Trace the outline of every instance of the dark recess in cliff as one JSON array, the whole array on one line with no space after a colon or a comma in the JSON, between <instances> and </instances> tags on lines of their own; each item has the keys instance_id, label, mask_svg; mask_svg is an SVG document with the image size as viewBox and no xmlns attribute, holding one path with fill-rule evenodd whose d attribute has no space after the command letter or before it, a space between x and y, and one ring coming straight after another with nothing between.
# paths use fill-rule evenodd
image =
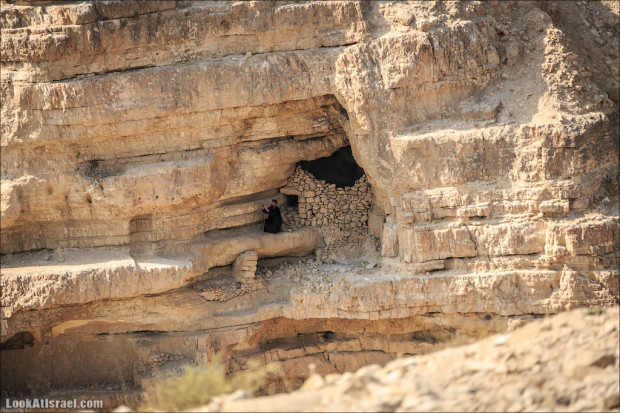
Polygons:
<instances>
[{"instance_id":1,"label":"dark recess in cliff","mask_svg":"<svg viewBox=\"0 0 620 413\"><path fill-rule=\"evenodd\" d=\"M352 153L351 146L347 146L338 150L328 157L325 157L310 161L301 161L299 164L301 168L313 174L317 179L326 181L327 183L334 184L339 188L353 186L358 179L364 174L364 170L360 167L356 163Z\"/></svg>"}]
</instances>

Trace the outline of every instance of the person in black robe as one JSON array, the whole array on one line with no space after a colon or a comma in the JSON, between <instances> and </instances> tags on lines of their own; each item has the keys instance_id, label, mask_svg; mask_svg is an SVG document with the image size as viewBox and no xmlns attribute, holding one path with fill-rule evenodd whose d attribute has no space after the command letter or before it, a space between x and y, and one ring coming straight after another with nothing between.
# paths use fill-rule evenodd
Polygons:
<instances>
[{"instance_id":1,"label":"person in black robe","mask_svg":"<svg viewBox=\"0 0 620 413\"><path fill-rule=\"evenodd\" d=\"M268 215L266 220L264 222L264 232L273 233L277 233L281 230L282 222L283 222L280 211L279 207L277 205L277 201L274 199L268 209L268 210L263 206L262 212Z\"/></svg>"}]
</instances>

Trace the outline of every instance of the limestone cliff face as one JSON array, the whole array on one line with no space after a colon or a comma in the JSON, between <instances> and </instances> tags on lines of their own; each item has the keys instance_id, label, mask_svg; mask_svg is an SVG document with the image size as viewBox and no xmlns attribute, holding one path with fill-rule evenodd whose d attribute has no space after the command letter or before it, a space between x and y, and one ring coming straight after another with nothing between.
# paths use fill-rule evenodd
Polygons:
<instances>
[{"instance_id":1,"label":"limestone cliff face","mask_svg":"<svg viewBox=\"0 0 620 413\"><path fill-rule=\"evenodd\" d=\"M250 338L266 321L344 318L362 320L411 320L398 335L428 330L427 314L458 326L466 313L501 315L499 324L462 327L470 332L502 330L515 317L549 313L581 305L606 305L618 302L618 35L618 11L616 3L454 2L262 2L105 1L89 3L1 3L2 108L2 341L28 331L35 344L13 360L48 359L81 340L97 349L103 333L119 347L131 342L136 354L126 356L143 364L154 354L133 331L159 331L197 338L177 360L194 360L226 346L254 355L263 340L285 340L291 330ZM257 237L263 221L260 206L281 195L298 162L325 157L348 144L367 177L373 196L367 232L380 240L380 257L368 247L360 258L380 261L380 266L356 278L323 268L325 281L314 292L312 279L294 281L286 271L236 288L213 272L246 251L256 251L258 258L306 254L346 235L316 226L282 235ZM28 372L17 361L8 368L3 354L3 376L14 374L13 388L81 385L64 373ZM206 331L228 327L238 331L204 343ZM125 383L149 375L128 361ZM155 344L172 353L182 339L165 336ZM397 354L388 344L368 344L366 350ZM355 334L366 327L338 324L343 334ZM369 237L347 238L359 247L373 244ZM81 377L95 384L87 363ZM112 368L107 381L126 367ZM578 11L583 21L570 21Z\"/></svg>"},{"instance_id":2,"label":"limestone cliff face","mask_svg":"<svg viewBox=\"0 0 620 413\"><path fill-rule=\"evenodd\" d=\"M597 315L595 311L576 310L544 320L536 321L512 333L490 337L473 344L422 356L404 357L389 363L384 368L374 364L344 375L312 375L299 390L288 394L257 398L249 398L243 394L219 397L207 406L194 409L198 411L221 412L233 411L270 412L306 411L312 412L355 411L415 412L434 411L478 411L535 410L556 411L577 410L585 408L602 411L615 409L619 402L618 353L618 308Z\"/></svg>"}]
</instances>

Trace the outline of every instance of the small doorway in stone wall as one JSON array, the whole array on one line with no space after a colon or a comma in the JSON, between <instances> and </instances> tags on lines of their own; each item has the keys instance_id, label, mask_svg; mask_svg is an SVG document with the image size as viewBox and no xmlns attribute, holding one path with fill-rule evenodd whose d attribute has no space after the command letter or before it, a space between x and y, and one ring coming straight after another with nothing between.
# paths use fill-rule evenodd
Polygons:
<instances>
[{"instance_id":1,"label":"small doorway in stone wall","mask_svg":"<svg viewBox=\"0 0 620 413\"><path fill-rule=\"evenodd\" d=\"M285 195L285 204L280 207L283 220L283 231L291 232L300 228L301 224L299 218L298 205L299 207L299 196L296 192L294 193L284 192L280 191Z\"/></svg>"},{"instance_id":2,"label":"small doorway in stone wall","mask_svg":"<svg viewBox=\"0 0 620 413\"><path fill-rule=\"evenodd\" d=\"M299 203L299 199L298 195L285 195L286 197L286 207L295 208L295 209L298 208Z\"/></svg>"}]
</instances>

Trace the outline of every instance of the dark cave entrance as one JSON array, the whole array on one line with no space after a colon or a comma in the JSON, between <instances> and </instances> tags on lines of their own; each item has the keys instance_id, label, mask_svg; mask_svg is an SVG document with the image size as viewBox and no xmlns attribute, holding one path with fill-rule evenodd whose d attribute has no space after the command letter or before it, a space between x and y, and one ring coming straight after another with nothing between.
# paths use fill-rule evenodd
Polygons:
<instances>
[{"instance_id":1,"label":"dark cave entrance","mask_svg":"<svg viewBox=\"0 0 620 413\"><path fill-rule=\"evenodd\" d=\"M356 181L364 175L364 170L356 163L352 153L351 146L347 146L338 150L328 157L319 158L311 161L303 161L299 162L300 167L304 170L311 173L316 178L324 181L330 184L334 184L339 188L352 187Z\"/></svg>"},{"instance_id":2,"label":"dark cave entrance","mask_svg":"<svg viewBox=\"0 0 620 413\"><path fill-rule=\"evenodd\" d=\"M4 343L0 344L0 350L4 351L5 350L25 349L33 346L34 341L34 337L31 333L26 331L27 332L20 332L15 334L5 341Z\"/></svg>"}]
</instances>

